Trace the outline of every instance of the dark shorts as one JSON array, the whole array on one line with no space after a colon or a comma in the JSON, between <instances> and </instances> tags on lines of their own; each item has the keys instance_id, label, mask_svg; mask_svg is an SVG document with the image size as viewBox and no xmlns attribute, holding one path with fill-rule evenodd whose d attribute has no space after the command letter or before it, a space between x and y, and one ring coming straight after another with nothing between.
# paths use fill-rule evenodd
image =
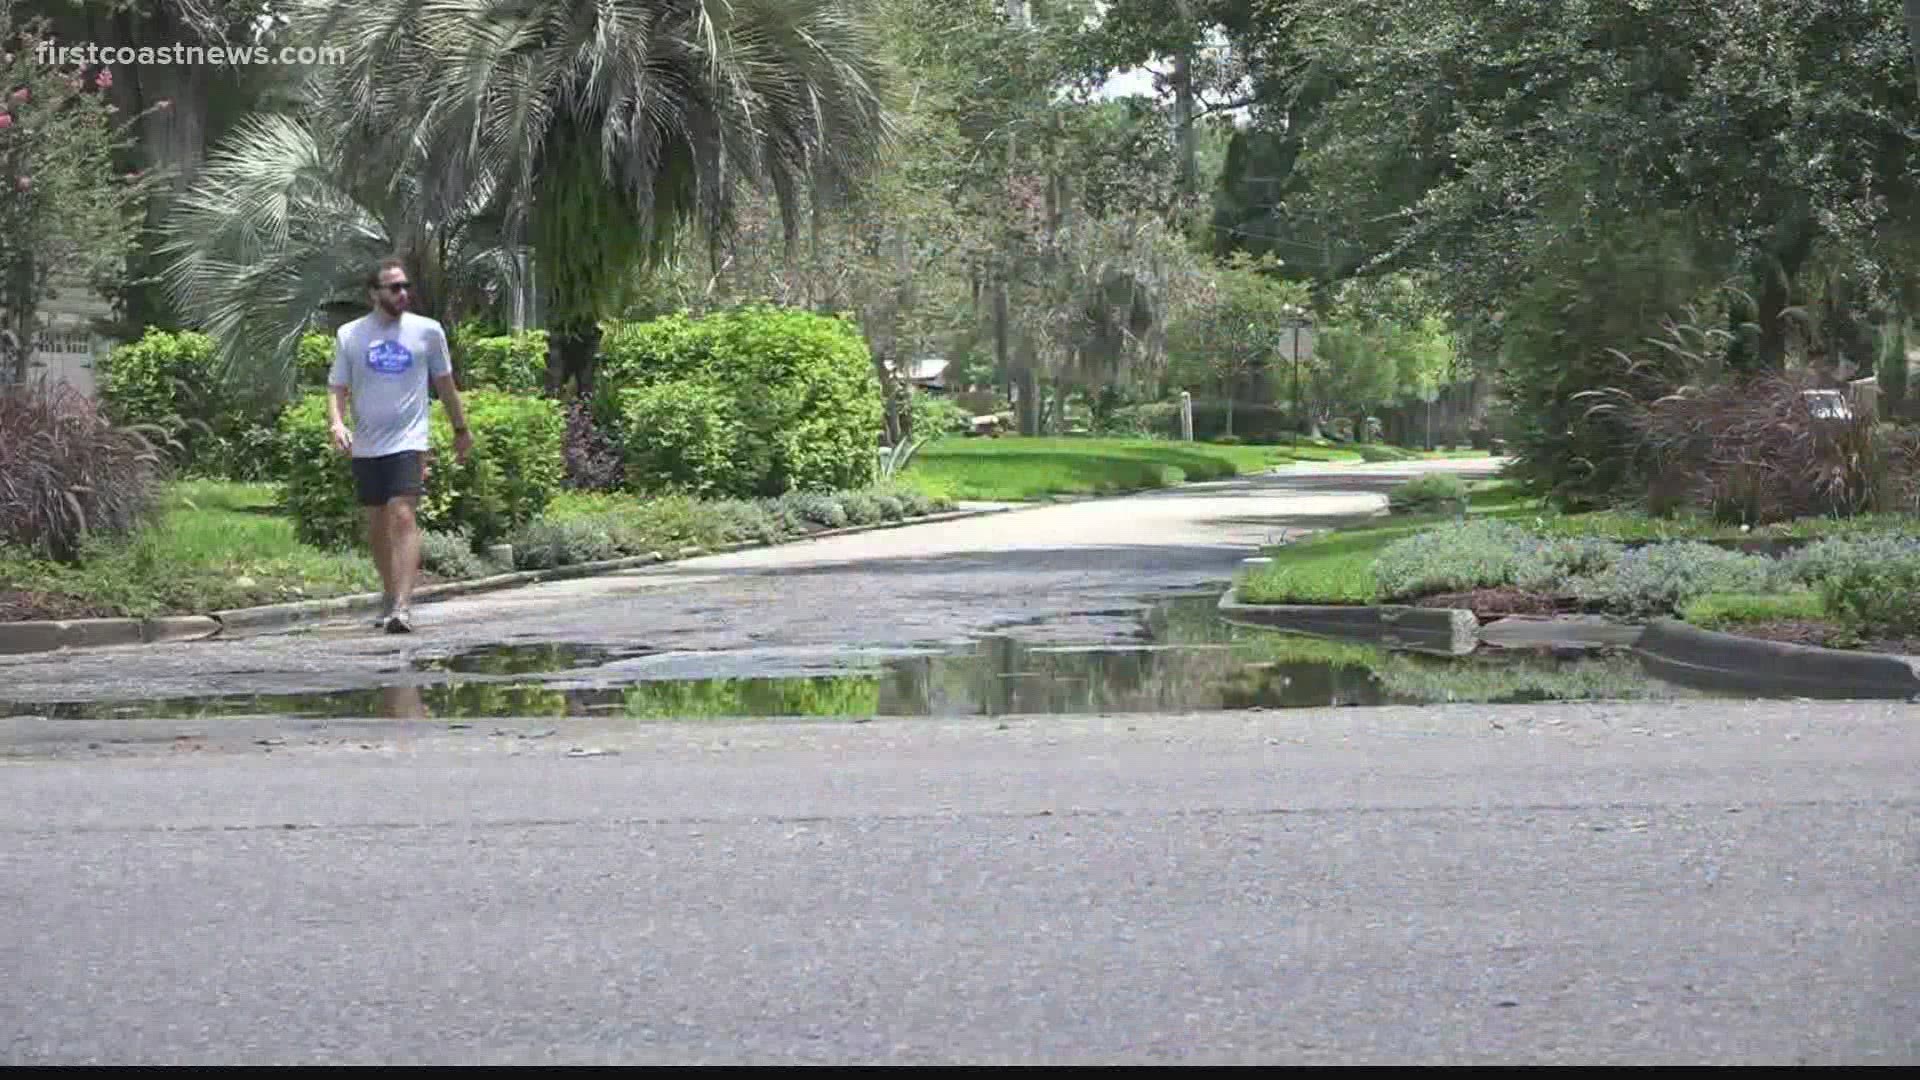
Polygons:
<instances>
[{"instance_id":1,"label":"dark shorts","mask_svg":"<svg viewBox=\"0 0 1920 1080\"><path fill-rule=\"evenodd\" d=\"M364 506L382 506L394 497L419 496L422 490L424 453L416 451L405 451L371 458L353 457L351 463L360 504Z\"/></svg>"}]
</instances>

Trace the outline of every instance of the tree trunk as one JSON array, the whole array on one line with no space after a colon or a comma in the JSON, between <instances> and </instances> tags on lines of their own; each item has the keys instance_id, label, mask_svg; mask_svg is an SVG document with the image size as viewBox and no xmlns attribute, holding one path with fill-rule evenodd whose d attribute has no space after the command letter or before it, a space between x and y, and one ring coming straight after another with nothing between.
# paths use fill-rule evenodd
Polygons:
<instances>
[{"instance_id":1,"label":"tree trunk","mask_svg":"<svg viewBox=\"0 0 1920 1080\"><path fill-rule=\"evenodd\" d=\"M594 371L601 334L597 321L586 320L557 323L550 329L547 374L547 393L558 398L570 378L574 381L576 394L581 401L591 400L593 392Z\"/></svg>"},{"instance_id":2,"label":"tree trunk","mask_svg":"<svg viewBox=\"0 0 1920 1080\"><path fill-rule=\"evenodd\" d=\"M1809 221L1796 226L1783 226L1787 233L1762 271L1764 275L1756 315L1760 331L1757 353L1758 368L1763 371L1778 372L1785 368L1787 327L1784 313L1791 301L1791 285L1811 251L1814 229Z\"/></svg>"},{"instance_id":3,"label":"tree trunk","mask_svg":"<svg viewBox=\"0 0 1920 1080\"><path fill-rule=\"evenodd\" d=\"M1234 433L1233 428L1234 394L1230 386L1225 401L1223 436L1232 437Z\"/></svg>"},{"instance_id":4,"label":"tree trunk","mask_svg":"<svg viewBox=\"0 0 1920 1080\"><path fill-rule=\"evenodd\" d=\"M1181 200L1194 195L1197 184L1197 143L1194 123L1195 101L1192 67L1193 54L1200 29L1189 0L1176 0L1181 26L1180 43L1173 56L1174 122L1178 153L1178 181L1176 191Z\"/></svg>"},{"instance_id":5,"label":"tree trunk","mask_svg":"<svg viewBox=\"0 0 1920 1080\"><path fill-rule=\"evenodd\" d=\"M1040 383L1038 370L1024 354L1017 374L1019 395L1018 412L1020 431L1024 436L1038 436L1040 432Z\"/></svg>"}]
</instances>

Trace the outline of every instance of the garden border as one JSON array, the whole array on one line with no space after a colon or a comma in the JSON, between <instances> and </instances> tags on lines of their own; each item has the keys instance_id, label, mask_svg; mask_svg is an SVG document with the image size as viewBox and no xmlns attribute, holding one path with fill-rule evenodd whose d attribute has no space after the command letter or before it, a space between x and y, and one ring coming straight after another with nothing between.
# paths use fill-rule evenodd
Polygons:
<instances>
[{"instance_id":1,"label":"garden border","mask_svg":"<svg viewBox=\"0 0 1920 1080\"><path fill-rule=\"evenodd\" d=\"M1622 623L1585 616L1508 616L1483 623L1468 610L1400 605L1313 605L1249 604L1237 600L1237 585L1222 596L1218 611L1228 621L1270 629L1372 642L1385 646L1464 655L1483 645L1494 649L1565 646L1623 648L1638 657L1649 674L1695 688L1784 693L1844 700L1920 700L1920 658L1786 643L1702 629L1673 618L1657 618L1645 624Z\"/></svg>"},{"instance_id":2,"label":"garden border","mask_svg":"<svg viewBox=\"0 0 1920 1080\"><path fill-rule=\"evenodd\" d=\"M31 620L0 623L0 656L77 649L209 639L234 630L272 629L377 610L384 598L379 593L362 593L318 600L300 601L217 611L202 615L62 620ZM573 579L700 557L919 525L937 524L1043 506L1047 504L1008 503L928 514L892 521L824 530L772 540L748 540L712 548L686 547L671 555L656 551L645 555L500 574L424 587L415 592L415 601L422 603L552 581Z\"/></svg>"}]
</instances>

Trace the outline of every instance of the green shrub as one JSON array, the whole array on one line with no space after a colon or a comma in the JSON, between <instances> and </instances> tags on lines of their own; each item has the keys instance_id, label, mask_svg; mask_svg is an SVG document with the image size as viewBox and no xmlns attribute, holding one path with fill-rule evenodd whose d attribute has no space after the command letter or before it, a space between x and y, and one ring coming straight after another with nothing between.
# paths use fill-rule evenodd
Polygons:
<instances>
[{"instance_id":1,"label":"green shrub","mask_svg":"<svg viewBox=\"0 0 1920 1080\"><path fill-rule=\"evenodd\" d=\"M971 430L971 414L946 396L917 391L911 395L910 408L913 436L918 439L932 440L953 435L964 434Z\"/></svg>"},{"instance_id":2,"label":"green shrub","mask_svg":"<svg viewBox=\"0 0 1920 1080\"><path fill-rule=\"evenodd\" d=\"M303 388L326 388L337 347L337 340L334 335L323 333L309 333L301 336L297 345L296 362L298 385Z\"/></svg>"},{"instance_id":3,"label":"green shrub","mask_svg":"<svg viewBox=\"0 0 1920 1080\"><path fill-rule=\"evenodd\" d=\"M1624 554L1624 546L1613 541L1590 537L1549 538L1540 543L1512 583L1527 591L1559 594L1570 591L1574 579L1598 576L1610 572Z\"/></svg>"},{"instance_id":4,"label":"green shrub","mask_svg":"<svg viewBox=\"0 0 1920 1080\"><path fill-rule=\"evenodd\" d=\"M1374 444L1365 444L1357 448L1364 462L1371 463L1380 463L1416 460L1419 455L1411 451L1396 447Z\"/></svg>"},{"instance_id":5,"label":"green shrub","mask_svg":"<svg viewBox=\"0 0 1920 1080\"><path fill-rule=\"evenodd\" d=\"M475 552L470 536L464 532L447 532L427 529L422 535L422 566L427 571L449 580L462 580L483 577L494 571L487 560Z\"/></svg>"},{"instance_id":6,"label":"green shrub","mask_svg":"<svg viewBox=\"0 0 1920 1080\"><path fill-rule=\"evenodd\" d=\"M245 451L263 440L259 430L271 426L277 406L270 398L245 391L226 380L217 367L212 338L197 332L148 329L139 340L114 348L101 361L96 372L98 393L110 418L119 425L153 425L171 433L176 464L184 475L245 480L268 478L258 459Z\"/></svg>"},{"instance_id":7,"label":"green shrub","mask_svg":"<svg viewBox=\"0 0 1920 1080\"><path fill-rule=\"evenodd\" d=\"M1402 483L1389 492L1388 499L1390 512L1397 514L1426 513L1447 510L1463 505L1467 498L1467 484L1459 476L1445 473L1430 473Z\"/></svg>"},{"instance_id":8,"label":"green shrub","mask_svg":"<svg viewBox=\"0 0 1920 1080\"><path fill-rule=\"evenodd\" d=\"M1623 552L1605 571L1576 581L1573 592L1583 599L1599 603L1611 611L1629 615L1653 615L1676 611L1700 596L1712 593L1768 593L1785 584L1784 570L1769 558L1728 551L1708 544L1693 542L1659 543Z\"/></svg>"},{"instance_id":9,"label":"green shrub","mask_svg":"<svg viewBox=\"0 0 1920 1080\"><path fill-rule=\"evenodd\" d=\"M1481 520L1440 527L1393 542L1380 551L1373 564L1373 574L1381 597L1390 600L1415 598L1438 593L1510 586L1537 566L1542 541L1522 529L1502 522Z\"/></svg>"},{"instance_id":10,"label":"green shrub","mask_svg":"<svg viewBox=\"0 0 1920 1080\"><path fill-rule=\"evenodd\" d=\"M517 335L477 337L465 341L461 363L456 369L462 388L485 389L526 394L542 391L546 372L547 330L536 330Z\"/></svg>"},{"instance_id":11,"label":"green shrub","mask_svg":"<svg viewBox=\"0 0 1920 1080\"><path fill-rule=\"evenodd\" d=\"M616 515L556 519L544 519L532 522L515 531L510 537L516 568L524 570L552 569L557 567L634 556L643 552L626 550L616 537Z\"/></svg>"},{"instance_id":12,"label":"green shrub","mask_svg":"<svg viewBox=\"0 0 1920 1080\"><path fill-rule=\"evenodd\" d=\"M788 491L849 489L872 482L875 472L874 442L882 427L883 409L868 350L857 329L847 322L799 310L755 306L692 319L678 315L613 328L605 338L595 400L596 416L639 460L626 479L637 491L665 487L717 496L772 496Z\"/></svg>"},{"instance_id":13,"label":"green shrub","mask_svg":"<svg viewBox=\"0 0 1920 1080\"><path fill-rule=\"evenodd\" d=\"M828 529L845 528L850 522L841 498L832 494L816 492L795 492L781 498L804 520Z\"/></svg>"},{"instance_id":14,"label":"green shrub","mask_svg":"<svg viewBox=\"0 0 1920 1080\"><path fill-rule=\"evenodd\" d=\"M1878 564L1856 563L1822 580L1818 587L1823 610L1849 633L1861 637L1903 638L1920 635L1920 558L1909 558Z\"/></svg>"},{"instance_id":15,"label":"green shrub","mask_svg":"<svg viewBox=\"0 0 1920 1080\"><path fill-rule=\"evenodd\" d=\"M1920 559L1920 537L1884 534L1858 537L1837 537L1818 540L1784 557L1783 567L1790 580L1799 585L1816 587L1825 580L1839 577L1857 568L1887 565Z\"/></svg>"},{"instance_id":16,"label":"green shrub","mask_svg":"<svg viewBox=\"0 0 1920 1080\"><path fill-rule=\"evenodd\" d=\"M885 518L884 511L878 498L871 492L862 490L843 492L840 500L850 525L869 525L881 523Z\"/></svg>"},{"instance_id":17,"label":"green shrub","mask_svg":"<svg viewBox=\"0 0 1920 1080\"><path fill-rule=\"evenodd\" d=\"M757 465L746 452L748 438L732 393L711 379L699 378L649 384L625 390L620 396L626 447L625 474L629 486L642 491L673 491L711 497L738 493L747 484L741 475Z\"/></svg>"},{"instance_id":18,"label":"green shrub","mask_svg":"<svg viewBox=\"0 0 1920 1080\"><path fill-rule=\"evenodd\" d=\"M485 391L462 394L476 447L468 464L460 465L453 451L453 436L442 409L433 410L430 421L431 462L418 512L423 529L465 530L476 544L485 545L538 516L559 488L563 468L561 449L565 425L558 405L550 400ZM291 456L286 498L302 541L321 547L338 549L363 542L365 512L356 502L350 467L331 447L326 418L326 395L312 393L282 416L281 428Z\"/></svg>"}]
</instances>

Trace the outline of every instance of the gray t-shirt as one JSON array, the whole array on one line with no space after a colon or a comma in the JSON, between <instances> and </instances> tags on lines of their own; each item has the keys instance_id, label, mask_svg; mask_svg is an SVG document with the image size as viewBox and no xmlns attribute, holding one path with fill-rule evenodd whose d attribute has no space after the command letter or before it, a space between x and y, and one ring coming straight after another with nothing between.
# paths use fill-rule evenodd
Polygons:
<instances>
[{"instance_id":1,"label":"gray t-shirt","mask_svg":"<svg viewBox=\"0 0 1920 1080\"><path fill-rule=\"evenodd\" d=\"M429 450L429 380L452 372L444 329L437 320L407 312L395 323L373 313L343 325L336 334L336 353L329 377L330 385L348 387L353 423L353 457L375 457L406 451Z\"/></svg>"}]
</instances>

